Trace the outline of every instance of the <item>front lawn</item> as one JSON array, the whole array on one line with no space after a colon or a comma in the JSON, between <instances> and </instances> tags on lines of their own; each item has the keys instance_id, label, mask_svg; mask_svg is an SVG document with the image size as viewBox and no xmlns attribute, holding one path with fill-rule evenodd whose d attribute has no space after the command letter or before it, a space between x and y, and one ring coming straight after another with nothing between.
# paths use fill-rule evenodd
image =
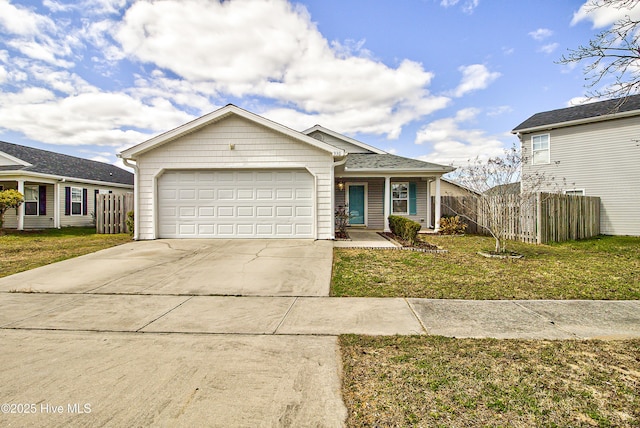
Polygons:
<instances>
[{"instance_id":1,"label":"front lawn","mask_svg":"<svg viewBox=\"0 0 640 428\"><path fill-rule=\"evenodd\" d=\"M27 231L5 230L0 237L0 278L62 260L90 253L106 248L132 241L128 234L95 234L95 228L66 227L61 229L49 229L38 231Z\"/></svg>"},{"instance_id":2,"label":"front lawn","mask_svg":"<svg viewBox=\"0 0 640 428\"><path fill-rule=\"evenodd\" d=\"M489 259L476 254L480 250L492 249L493 238L469 235L457 237L447 236L429 236L424 239L449 251L446 255L394 250L335 249L331 295L336 296L442 298L451 299L607 299L611 300L640 299L640 238L603 236L585 240L546 245L539 245L510 242L508 248L524 255L524 259Z\"/></svg>"},{"instance_id":3,"label":"front lawn","mask_svg":"<svg viewBox=\"0 0 640 428\"><path fill-rule=\"evenodd\" d=\"M408 336L374 337L348 335L340 337L343 366L343 397L349 413L347 423L349 427L373 426L388 427L533 427L640 427L640 340L614 341L550 341L528 340L464 339Z\"/></svg>"}]
</instances>

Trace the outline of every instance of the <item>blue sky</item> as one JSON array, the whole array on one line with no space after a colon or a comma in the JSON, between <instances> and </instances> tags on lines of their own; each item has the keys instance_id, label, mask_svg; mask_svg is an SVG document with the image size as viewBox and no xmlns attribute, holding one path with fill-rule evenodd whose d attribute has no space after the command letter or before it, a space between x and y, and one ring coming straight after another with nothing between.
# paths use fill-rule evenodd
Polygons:
<instances>
[{"instance_id":1,"label":"blue sky","mask_svg":"<svg viewBox=\"0 0 640 428\"><path fill-rule=\"evenodd\" d=\"M232 0L223 2L199 0L132 1L126 0L0 0L0 139L110 163L118 163L115 153L227 104L232 103L301 131L318 123L395 154L434 162L463 164L468 158L498 155L518 140L509 131L534 113L568 106L583 99L586 91L581 67L567 67L555 63L567 50L587 43L596 33L609 27L620 12L611 9L587 14L584 0L308 0L295 2L283 0ZM631 12L640 15L640 5Z\"/></svg>"}]
</instances>

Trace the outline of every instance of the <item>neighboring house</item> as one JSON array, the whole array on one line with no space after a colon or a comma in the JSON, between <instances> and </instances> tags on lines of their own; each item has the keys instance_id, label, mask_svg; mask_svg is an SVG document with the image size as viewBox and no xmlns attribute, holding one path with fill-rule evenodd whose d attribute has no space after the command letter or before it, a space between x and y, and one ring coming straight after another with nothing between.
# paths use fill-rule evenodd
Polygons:
<instances>
[{"instance_id":1,"label":"neighboring house","mask_svg":"<svg viewBox=\"0 0 640 428\"><path fill-rule=\"evenodd\" d=\"M523 178L537 171L558 178L550 187L567 182L562 189L565 193L601 197L601 233L613 235L640 235L640 94L625 98L593 103L535 114L515 128L512 133L517 134L522 144L523 162Z\"/></svg>"},{"instance_id":2,"label":"neighboring house","mask_svg":"<svg viewBox=\"0 0 640 428\"><path fill-rule=\"evenodd\" d=\"M133 191L133 174L113 165L0 141L0 190L16 189L24 195L25 202L17 209L6 211L4 218L4 228L27 229L56 228L67 226L92 226L92 215L95 211L95 195L99 193L124 193Z\"/></svg>"},{"instance_id":3,"label":"neighboring house","mask_svg":"<svg viewBox=\"0 0 640 428\"><path fill-rule=\"evenodd\" d=\"M440 210L439 185L441 175L450 172L453 168L392 155L353 139L319 126L299 132L232 105L227 106L124 151L119 156L136 170L135 183L136 239L179 238L298 238L333 239L335 235L335 209L341 205L347 205L351 215L351 226L388 230L387 217L391 214L403 215L421 222L426 228L430 202L429 182L435 182L436 210Z\"/></svg>"}]
</instances>

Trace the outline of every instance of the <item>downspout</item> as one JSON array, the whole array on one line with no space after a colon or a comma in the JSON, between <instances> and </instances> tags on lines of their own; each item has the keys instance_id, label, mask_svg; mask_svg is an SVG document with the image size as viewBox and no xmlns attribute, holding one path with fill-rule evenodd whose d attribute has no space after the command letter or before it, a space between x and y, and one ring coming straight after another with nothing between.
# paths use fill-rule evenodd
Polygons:
<instances>
[{"instance_id":1,"label":"downspout","mask_svg":"<svg viewBox=\"0 0 640 428\"><path fill-rule=\"evenodd\" d=\"M335 239L335 187L336 189L335 180L335 168L345 164L347 159L346 155L341 159L334 162L331 169L330 179L331 183L331 214L332 218L331 225L331 239Z\"/></svg>"},{"instance_id":2,"label":"downspout","mask_svg":"<svg viewBox=\"0 0 640 428\"><path fill-rule=\"evenodd\" d=\"M133 239L137 241L139 238L139 234L140 226L139 228L140 219L139 212L140 214L139 205L139 172L138 168L137 163L132 163L130 159L124 158L119 156L122 160L124 165L133 169L134 171L134 234Z\"/></svg>"}]
</instances>

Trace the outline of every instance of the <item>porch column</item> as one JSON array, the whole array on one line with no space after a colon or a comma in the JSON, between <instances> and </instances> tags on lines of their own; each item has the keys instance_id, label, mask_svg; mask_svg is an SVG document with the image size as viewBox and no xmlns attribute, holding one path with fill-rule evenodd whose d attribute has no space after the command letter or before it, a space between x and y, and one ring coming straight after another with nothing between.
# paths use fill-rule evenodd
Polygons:
<instances>
[{"instance_id":1,"label":"porch column","mask_svg":"<svg viewBox=\"0 0 640 428\"><path fill-rule=\"evenodd\" d=\"M24 203L17 208L17 230L24 230ZM18 180L17 183L17 189L23 196L24 194L24 180Z\"/></svg>"},{"instance_id":2,"label":"porch column","mask_svg":"<svg viewBox=\"0 0 640 428\"><path fill-rule=\"evenodd\" d=\"M387 176L385 177L384 198L384 207L383 211L384 215L384 232L390 232L390 230L388 218L390 214L391 198L391 186L390 181L391 177Z\"/></svg>"},{"instance_id":3,"label":"porch column","mask_svg":"<svg viewBox=\"0 0 640 428\"><path fill-rule=\"evenodd\" d=\"M57 181L53 186L54 190L54 208L53 212L54 220L54 227L59 229L61 228L60 213L60 185Z\"/></svg>"},{"instance_id":4,"label":"porch column","mask_svg":"<svg viewBox=\"0 0 640 428\"><path fill-rule=\"evenodd\" d=\"M435 222L434 231L437 232L439 231L441 214L441 204L440 181L440 176L436 176L435 181Z\"/></svg>"},{"instance_id":5,"label":"porch column","mask_svg":"<svg viewBox=\"0 0 640 428\"><path fill-rule=\"evenodd\" d=\"M432 218L431 214L432 210L431 196L430 183L433 181L429 178L428 180L427 178L427 193L426 191L427 197L426 195L427 201L426 200L427 210L427 225L426 223L427 228L431 229L433 227Z\"/></svg>"}]
</instances>

